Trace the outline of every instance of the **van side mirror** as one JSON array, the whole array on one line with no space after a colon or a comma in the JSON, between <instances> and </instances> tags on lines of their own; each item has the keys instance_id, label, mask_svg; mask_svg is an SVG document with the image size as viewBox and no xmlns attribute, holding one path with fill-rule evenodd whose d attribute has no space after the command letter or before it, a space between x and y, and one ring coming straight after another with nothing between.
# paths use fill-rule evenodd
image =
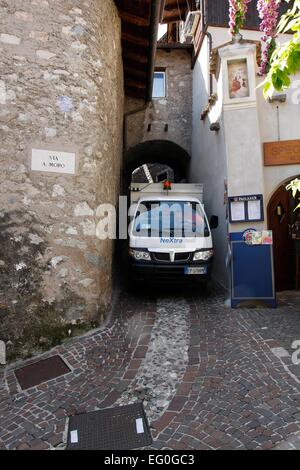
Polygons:
<instances>
[{"instance_id":1,"label":"van side mirror","mask_svg":"<svg viewBox=\"0 0 300 470\"><path fill-rule=\"evenodd\" d=\"M213 215L212 217L211 215L210 222L210 227L211 229L215 229L218 228L219 223L219 219L218 216Z\"/></svg>"}]
</instances>

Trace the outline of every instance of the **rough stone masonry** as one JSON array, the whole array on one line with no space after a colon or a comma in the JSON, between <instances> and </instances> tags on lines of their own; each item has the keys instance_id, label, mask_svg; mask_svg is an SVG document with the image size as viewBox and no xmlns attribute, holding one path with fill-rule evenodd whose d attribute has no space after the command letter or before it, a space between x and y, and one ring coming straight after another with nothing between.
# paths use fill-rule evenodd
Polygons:
<instances>
[{"instance_id":1,"label":"rough stone masonry","mask_svg":"<svg viewBox=\"0 0 300 470\"><path fill-rule=\"evenodd\" d=\"M122 149L123 79L121 52L121 28L117 10L112 0L0 0L0 132L1 138L0 159L1 163L0 182L0 338L7 343L8 357L27 356L37 346L51 347L64 333L67 326L82 320L88 322L105 315L111 299L111 274L113 242L97 240L95 229L97 221L96 208L102 203L115 203L118 195ZM37 172L31 170L32 149L49 149L53 151L75 153L77 170L72 174Z\"/></svg>"},{"instance_id":2,"label":"rough stone masonry","mask_svg":"<svg viewBox=\"0 0 300 470\"><path fill-rule=\"evenodd\" d=\"M179 49L175 49L171 50L158 48L155 63L156 70L164 70L166 74L166 98L156 99L149 103L146 109L130 116L128 124L127 147L131 148L143 142L157 140L166 140L175 143L191 154L192 111L192 87L193 81L191 65L191 54L189 50ZM126 97L125 104L126 111L131 111L142 107L142 103L135 99ZM168 130L166 133L165 126L168 123ZM151 128L147 127L151 124Z\"/></svg>"}]
</instances>

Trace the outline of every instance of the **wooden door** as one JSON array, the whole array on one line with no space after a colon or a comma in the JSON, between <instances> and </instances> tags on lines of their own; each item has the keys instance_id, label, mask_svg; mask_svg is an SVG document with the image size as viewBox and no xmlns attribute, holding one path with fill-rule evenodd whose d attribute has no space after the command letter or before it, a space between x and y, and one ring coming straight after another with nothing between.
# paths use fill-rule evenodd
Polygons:
<instances>
[{"instance_id":1,"label":"wooden door","mask_svg":"<svg viewBox=\"0 0 300 470\"><path fill-rule=\"evenodd\" d=\"M285 186L281 186L274 195L271 200L268 207L268 213L269 229L273 231L274 243L274 261L276 290L278 291L294 289L294 270L293 241L290 232L290 230L292 211L290 203L290 194L285 188Z\"/></svg>"}]
</instances>

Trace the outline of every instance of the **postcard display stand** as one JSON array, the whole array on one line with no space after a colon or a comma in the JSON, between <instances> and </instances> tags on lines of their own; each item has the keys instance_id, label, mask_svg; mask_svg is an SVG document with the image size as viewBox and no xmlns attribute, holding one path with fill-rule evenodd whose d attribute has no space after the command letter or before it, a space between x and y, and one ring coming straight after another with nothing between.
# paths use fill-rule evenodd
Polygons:
<instances>
[{"instance_id":1,"label":"postcard display stand","mask_svg":"<svg viewBox=\"0 0 300 470\"><path fill-rule=\"evenodd\" d=\"M264 244L252 245L247 243L244 236L245 232L238 233L230 233L230 240L232 257L231 262L231 304L232 308L236 308L240 304L245 301L252 301L250 300L261 301L273 308L277 308L274 277L273 250L273 245L269 244Z\"/></svg>"}]
</instances>

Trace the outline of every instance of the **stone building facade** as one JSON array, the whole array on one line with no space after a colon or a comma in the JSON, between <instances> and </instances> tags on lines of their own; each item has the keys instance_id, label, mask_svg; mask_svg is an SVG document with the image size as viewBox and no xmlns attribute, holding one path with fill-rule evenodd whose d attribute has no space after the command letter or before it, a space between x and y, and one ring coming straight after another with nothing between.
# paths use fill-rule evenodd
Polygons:
<instances>
[{"instance_id":1,"label":"stone building facade","mask_svg":"<svg viewBox=\"0 0 300 470\"><path fill-rule=\"evenodd\" d=\"M152 141L169 141L174 143L181 147L189 154L191 153L192 111L192 83L191 54L189 48L171 48L158 46L156 57L155 67L160 70L165 70L166 74L166 98L154 99L146 107L138 100L130 98L126 98L125 105L126 112L131 112L140 108L141 110L129 116L126 135L126 150L130 149L141 143Z\"/></svg>"},{"instance_id":2,"label":"stone building facade","mask_svg":"<svg viewBox=\"0 0 300 470\"><path fill-rule=\"evenodd\" d=\"M25 0L0 0L0 131L1 137L0 160L0 338L7 342L9 355L26 355L38 344L50 346L55 338L61 336L67 324L104 318L111 301L113 241L102 241L96 236L97 208L102 203L115 204L118 197L122 157L122 135L124 94L121 39L121 23L114 0ZM69 174L58 172L52 173L32 171L32 149L76 154L75 170Z\"/></svg>"}]
</instances>

